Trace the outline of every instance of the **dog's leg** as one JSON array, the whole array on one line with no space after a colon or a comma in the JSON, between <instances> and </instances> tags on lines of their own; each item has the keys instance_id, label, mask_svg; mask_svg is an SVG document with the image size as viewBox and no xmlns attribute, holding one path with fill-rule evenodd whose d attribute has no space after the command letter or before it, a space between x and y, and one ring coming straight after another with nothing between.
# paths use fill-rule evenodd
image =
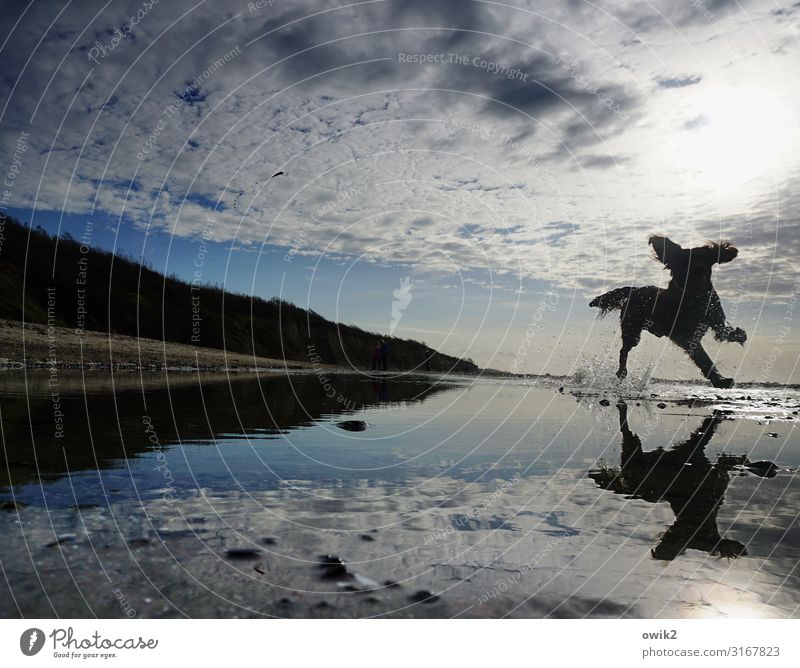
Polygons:
<instances>
[{"instance_id":1,"label":"dog's leg","mask_svg":"<svg viewBox=\"0 0 800 668\"><path fill-rule=\"evenodd\" d=\"M727 321L718 295L716 291L712 289L709 295L705 315L705 319L708 324L714 331L715 337L718 341L736 342L743 345L747 339L747 335L743 329L731 326Z\"/></svg>"},{"instance_id":2,"label":"dog's leg","mask_svg":"<svg viewBox=\"0 0 800 668\"><path fill-rule=\"evenodd\" d=\"M619 367L616 375L620 379L624 379L627 375L627 361L630 350L636 346L640 340L642 328L640 324L632 322L623 317L621 329L622 329L622 345L619 357Z\"/></svg>"},{"instance_id":3,"label":"dog's leg","mask_svg":"<svg viewBox=\"0 0 800 668\"><path fill-rule=\"evenodd\" d=\"M692 360L698 367L705 377L709 379L714 387L721 388L729 388L733 386L734 382L732 378L727 378L720 375L713 362L704 349L699 343L689 344L679 343L678 344L684 349Z\"/></svg>"}]
</instances>

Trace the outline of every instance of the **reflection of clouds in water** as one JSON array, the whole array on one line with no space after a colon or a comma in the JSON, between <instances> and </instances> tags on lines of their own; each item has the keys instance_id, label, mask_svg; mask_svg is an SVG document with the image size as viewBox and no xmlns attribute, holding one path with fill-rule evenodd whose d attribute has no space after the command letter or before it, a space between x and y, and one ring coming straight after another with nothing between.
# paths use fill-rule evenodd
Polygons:
<instances>
[{"instance_id":1,"label":"reflection of clouds in water","mask_svg":"<svg viewBox=\"0 0 800 668\"><path fill-rule=\"evenodd\" d=\"M241 493L199 494L170 503L155 499L137 508L102 508L53 511L52 517L57 533L75 532L78 536L63 550L43 546L54 537L47 517L37 508L22 509L28 542L43 572L62 572L65 557L74 577L97 614L119 615L114 599L96 591L97 563L92 544L105 564L128 562L130 548L139 566L178 607L194 615L275 613L280 598L293 601L287 615L316 616L322 600L332 606L326 614L409 614L407 596L420 589L437 593L440 598L425 612L440 616L465 611L467 616L513 613L521 616L568 615L570 610L595 615L682 616L721 611L712 601L747 603L750 609L769 616L790 616L797 606L798 579L787 560L796 548L782 544L776 561L761 554L734 561L714 559L695 551L685 553L678 569L666 570L648 555L654 537L671 519L669 509L632 498L620 509L619 498L597 489L591 481L563 472L554 476L522 478L504 495L492 497L497 483L464 485L461 480L442 476L433 486L414 487L415 479L398 488L331 489L336 499L312 502L295 490L270 490L247 497ZM402 587L373 590L371 609L335 584L320 581L314 562L322 554L335 554L367 581L398 581ZM25 552L10 512L0 515L11 558L3 564L15 577L16 592L27 592L25 614L47 615L33 575L24 568ZM470 510L493 498L485 516L469 523L473 530L448 532L441 540L426 543L425 536L451 525L454 517L471 517ZM738 510L729 531L743 541L757 534L760 508ZM47 590L60 614L79 614L83 608L64 580ZM147 589L138 568L122 568L115 585L130 593ZM157 598L148 604L138 599L131 602L142 615L178 613ZM258 557L251 563L225 559L227 549L241 547L256 548ZM513 532L494 525L495 519L513 518ZM167 548L176 561L172 568L164 569ZM530 508L558 508L548 512L530 512ZM203 586L211 588L220 598L208 595Z\"/></svg>"},{"instance_id":2,"label":"reflection of clouds in water","mask_svg":"<svg viewBox=\"0 0 800 668\"><path fill-rule=\"evenodd\" d=\"M620 453L618 411L614 405L585 410L587 401L519 383L481 382L434 391L424 382L390 383L391 401L408 400L406 410L370 413L366 430L355 435L333 427L343 413L327 405L315 377L291 379L296 392L286 397L284 381L262 380L266 401L252 380L233 383L237 413L229 412L228 384L204 392L214 433L203 426L194 386L170 388L183 446L176 449L156 387L146 395L177 485L174 501L166 502L154 492L153 454L131 448L128 462L120 460L110 431L107 444L96 438L107 497L99 495L100 478L89 463L64 477L59 459L42 460L55 479L45 487L50 514L42 508L42 486L18 486L28 507L0 513L3 563L25 615L53 615L30 565L21 527L58 615L123 615L115 597L96 586L99 565L116 572L114 581L140 615L216 615L345 616L386 614L448 616L575 616L736 614L743 606L759 615L795 615L800 581L794 570L798 558L796 516L800 494L794 477L780 472L774 479L732 475L716 520L721 535L747 545L748 556L729 562L689 549L668 568L651 558L649 549L676 517L668 504L617 496L598 488L585 472L600 458L616 463ZM705 454L713 462L721 450L796 465L796 432L782 428L789 440L759 439L763 426L752 420L722 420ZM647 448L684 441L709 413L709 407L671 406L662 411L645 402L631 409L631 420ZM138 406L120 401L120 416L127 445L145 439ZM344 582L319 579L319 555L341 558L353 579ZM338 388L368 404L376 400L371 383L337 378ZM402 583L363 594L348 590L390 580ZM265 402L282 433L267 433ZM0 613L18 615L11 600L0 596ZM103 392L90 396L90 411L108 401ZM134 482L143 497L141 503L124 490ZM439 599L421 604L419 592L433 592ZM242 550L256 551L252 559L231 559ZM80 462L78 441L69 453L72 462ZM3 406L5 420L13 406L13 395ZM26 470L15 460L14 476Z\"/></svg>"}]
</instances>

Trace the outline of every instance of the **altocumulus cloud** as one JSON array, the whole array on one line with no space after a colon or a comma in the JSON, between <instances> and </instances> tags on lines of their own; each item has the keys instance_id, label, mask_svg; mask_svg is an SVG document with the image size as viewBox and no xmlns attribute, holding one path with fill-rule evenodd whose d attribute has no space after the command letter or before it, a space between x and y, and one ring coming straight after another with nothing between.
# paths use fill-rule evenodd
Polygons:
<instances>
[{"instance_id":1,"label":"altocumulus cloud","mask_svg":"<svg viewBox=\"0 0 800 668\"><path fill-rule=\"evenodd\" d=\"M89 60L93 44L104 43L142 7L134 1L72 4L5 3L0 146L8 156L22 131L29 132L29 148L14 190L14 208L121 217L124 225L196 238L212 219L215 240L296 248L298 255L360 256L452 274L452 257L461 269L486 268L583 290L620 281L658 281L662 279L643 242L649 232L664 229L686 243L724 236L733 239L753 262L745 289L753 296L785 290L787 282L769 273L789 268L799 231L774 219L774 192L781 192L783 211L797 211L797 164L775 166L768 181L751 184L747 201L723 205L671 161L665 138L691 124L690 99L681 97L731 78L740 66L787 90L797 89L796 48L789 47L768 2L747 4L747 11L718 1L704 3L713 21L690 3L593 7L583 3L547 4L521 2L517 8L467 1L390 0L354 6L328 1L254 3L159 1L102 59ZM781 46L783 55L749 56L762 40ZM435 59L407 62L399 54L442 55ZM737 50L719 34L738 34ZM476 224L481 234L464 234L464 223ZM607 99L626 114L611 113ZM571 70L559 55L571 53ZM150 141L145 159L136 158Z\"/></svg>"}]
</instances>

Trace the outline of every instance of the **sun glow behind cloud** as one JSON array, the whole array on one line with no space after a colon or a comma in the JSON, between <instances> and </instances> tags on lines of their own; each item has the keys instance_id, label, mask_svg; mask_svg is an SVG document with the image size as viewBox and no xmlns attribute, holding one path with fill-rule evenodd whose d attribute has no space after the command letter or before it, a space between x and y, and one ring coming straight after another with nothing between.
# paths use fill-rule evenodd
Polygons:
<instances>
[{"instance_id":1,"label":"sun glow behind cloud","mask_svg":"<svg viewBox=\"0 0 800 668\"><path fill-rule=\"evenodd\" d=\"M774 177L776 171L787 169L788 159L796 155L798 133L796 127L797 118L781 98L768 88L760 85L709 86L707 90L700 89L692 95L690 106L696 113L688 123L687 132L678 133L674 155L677 168L696 173L700 187L723 192L727 196L736 196L744 186L763 177Z\"/></svg>"}]
</instances>

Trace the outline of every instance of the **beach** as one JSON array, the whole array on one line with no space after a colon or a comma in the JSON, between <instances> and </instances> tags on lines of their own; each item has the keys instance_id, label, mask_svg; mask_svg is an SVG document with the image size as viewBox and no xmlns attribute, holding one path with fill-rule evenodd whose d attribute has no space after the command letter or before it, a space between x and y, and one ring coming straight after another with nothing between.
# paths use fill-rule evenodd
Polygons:
<instances>
[{"instance_id":1,"label":"beach","mask_svg":"<svg viewBox=\"0 0 800 668\"><path fill-rule=\"evenodd\" d=\"M795 390L770 388L719 391L675 385L605 388L576 387L545 380L336 375L332 397L314 374L177 375L179 382L139 384L139 374L113 374L127 379L112 396L107 390L108 373L97 372L61 393L64 438L53 439L52 399L43 384L24 383L47 371L6 371L1 385L7 478L0 486L1 559L9 586L0 595L0 614L5 617L536 617L797 617L800 598L797 467L800 463L800 436L795 426L800 396ZM652 465L633 488L618 490L623 453L629 460L634 436L636 453L679 453L693 442L685 462ZM751 464L765 461L776 464L769 475Z\"/></svg>"}]
</instances>

